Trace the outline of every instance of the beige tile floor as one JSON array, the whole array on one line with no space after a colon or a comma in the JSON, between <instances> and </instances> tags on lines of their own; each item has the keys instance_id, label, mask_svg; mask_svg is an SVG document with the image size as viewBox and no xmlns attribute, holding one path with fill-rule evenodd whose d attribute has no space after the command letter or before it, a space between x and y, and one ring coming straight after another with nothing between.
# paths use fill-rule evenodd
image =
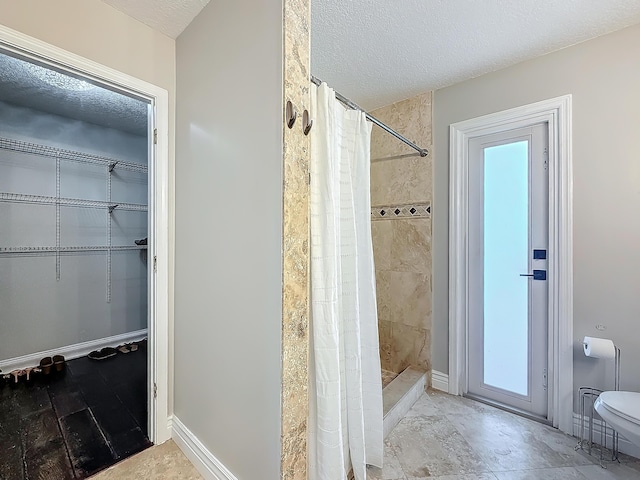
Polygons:
<instances>
[{"instance_id":1,"label":"beige tile floor","mask_svg":"<svg viewBox=\"0 0 640 480\"><path fill-rule=\"evenodd\" d=\"M434 391L430 391L421 397L407 415L390 434L385 442L384 469L369 468L369 480L565 480L640 480L640 460L623 456L621 464L610 464L606 470L597 465L598 460L581 451L575 452L576 439L544 425L471 400Z\"/></svg>"},{"instance_id":2,"label":"beige tile floor","mask_svg":"<svg viewBox=\"0 0 640 480\"><path fill-rule=\"evenodd\" d=\"M134 456L127 459L92 477L91 480L144 480L151 479L174 480L201 480L202 476L197 471L173 441L169 440L163 444L152 447Z\"/></svg>"},{"instance_id":3,"label":"beige tile floor","mask_svg":"<svg viewBox=\"0 0 640 480\"><path fill-rule=\"evenodd\" d=\"M453 397L433 390L422 396L407 415L390 434L385 443L384 469L370 468L368 480L640 480L640 461L623 455L621 464L609 464L607 469L601 469L596 458L574 450L576 439L543 425L461 397ZM172 440L164 444L150 448L94 476L91 480L140 480L144 479L197 480L203 479Z\"/></svg>"}]
</instances>

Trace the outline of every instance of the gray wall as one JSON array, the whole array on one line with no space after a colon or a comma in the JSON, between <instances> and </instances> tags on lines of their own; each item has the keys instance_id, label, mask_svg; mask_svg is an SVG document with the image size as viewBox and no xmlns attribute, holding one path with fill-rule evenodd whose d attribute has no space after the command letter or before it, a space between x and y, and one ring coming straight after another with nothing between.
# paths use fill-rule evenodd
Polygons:
<instances>
[{"instance_id":1,"label":"gray wall","mask_svg":"<svg viewBox=\"0 0 640 480\"><path fill-rule=\"evenodd\" d=\"M282 288L282 138L282 69L282 7L281 3L245 0L217 0L209 4L177 40L176 207L175 348L175 414L238 479L275 479L280 477L280 428Z\"/></svg>"},{"instance_id":2,"label":"gray wall","mask_svg":"<svg viewBox=\"0 0 640 480\"><path fill-rule=\"evenodd\" d=\"M113 253L112 259L112 296L110 304L106 302L106 253L63 255L61 259L61 278L56 280L55 256L0 257L0 361L38 352L143 329L147 324L147 295L146 262L139 251ZM0 137L18 140L147 164L147 139L110 129L0 102ZM49 206L0 202L0 247L37 246L55 246L55 207ZM55 159L0 150L0 192L56 196ZM107 210L101 209L61 207L61 246L106 245ZM62 161L61 166L61 196L106 201L106 168ZM113 216L112 241L113 245L133 245L133 240L147 236L147 212L114 211ZM112 177L112 198L122 202L147 203L147 175L116 170Z\"/></svg>"},{"instance_id":3,"label":"gray wall","mask_svg":"<svg viewBox=\"0 0 640 480\"><path fill-rule=\"evenodd\" d=\"M640 124L640 24L512 67L436 91L434 97L435 189L433 226L434 292L433 369L448 372L448 174L449 125L456 122L566 94L573 94L574 286L574 336L576 348L574 358L574 378L576 387L583 385L610 387L613 367L583 356L578 342L586 335L612 338L622 349L622 389L640 390L640 337L637 332L640 319L640 297L638 293L640 261ZM597 324L606 325L606 332L595 330Z\"/></svg>"}]
</instances>

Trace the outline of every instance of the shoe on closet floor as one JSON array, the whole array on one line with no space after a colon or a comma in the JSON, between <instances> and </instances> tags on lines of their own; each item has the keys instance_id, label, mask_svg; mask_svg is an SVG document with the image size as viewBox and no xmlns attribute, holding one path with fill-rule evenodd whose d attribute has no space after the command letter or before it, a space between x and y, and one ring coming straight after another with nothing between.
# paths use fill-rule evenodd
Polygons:
<instances>
[{"instance_id":1,"label":"shoe on closet floor","mask_svg":"<svg viewBox=\"0 0 640 480\"><path fill-rule=\"evenodd\" d=\"M54 364L52 357L45 357L40 361L39 366L43 374L47 375L51 373L51 370Z\"/></svg>"},{"instance_id":2,"label":"shoe on closet floor","mask_svg":"<svg viewBox=\"0 0 640 480\"><path fill-rule=\"evenodd\" d=\"M117 350L112 347L105 347L100 350L93 351L88 354L88 358L95 360L103 360L114 356L117 354Z\"/></svg>"},{"instance_id":3,"label":"shoe on closet floor","mask_svg":"<svg viewBox=\"0 0 640 480\"><path fill-rule=\"evenodd\" d=\"M56 371L59 372L63 371L65 367L65 357L61 355L54 355L52 360Z\"/></svg>"},{"instance_id":4,"label":"shoe on closet floor","mask_svg":"<svg viewBox=\"0 0 640 480\"><path fill-rule=\"evenodd\" d=\"M22 370L22 374L26 376L26 381L29 382L33 379L33 374L40 373L41 373L41 369L38 367L29 367Z\"/></svg>"}]
</instances>

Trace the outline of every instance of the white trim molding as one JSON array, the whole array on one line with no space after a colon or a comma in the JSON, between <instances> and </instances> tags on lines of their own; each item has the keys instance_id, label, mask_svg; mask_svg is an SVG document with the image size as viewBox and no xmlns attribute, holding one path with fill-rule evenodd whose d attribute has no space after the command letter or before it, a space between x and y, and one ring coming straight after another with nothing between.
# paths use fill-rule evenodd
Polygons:
<instances>
[{"instance_id":1,"label":"white trim molding","mask_svg":"<svg viewBox=\"0 0 640 480\"><path fill-rule=\"evenodd\" d=\"M549 304L549 420L564 433L573 434L573 253L572 186L571 95L559 97L453 124L450 131L449 257L449 394L460 395L466 393L467 387L468 264L469 247L467 233L469 216L468 193L469 141L478 137L546 122L549 127L549 247L548 272Z\"/></svg>"},{"instance_id":2,"label":"white trim molding","mask_svg":"<svg viewBox=\"0 0 640 480\"><path fill-rule=\"evenodd\" d=\"M153 108L153 126L157 131L157 141L149 167L150 202L149 213L150 243L148 247L149 264L155 267L148 269L149 287L148 331L149 337L149 414L150 418L149 439L155 443L162 443L171 437L167 424L170 389L169 380L169 261L169 108L169 102L167 90L18 32L0 24L0 48L18 54L23 57L89 78L112 89L149 100Z\"/></svg>"},{"instance_id":3,"label":"white trim molding","mask_svg":"<svg viewBox=\"0 0 640 480\"><path fill-rule=\"evenodd\" d=\"M172 438L187 457L206 480L238 480L204 445L176 416L172 416L169 420L172 430Z\"/></svg>"},{"instance_id":4,"label":"white trim molding","mask_svg":"<svg viewBox=\"0 0 640 480\"><path fill-rule=\"evenodd\" d=\"M449 392L449 375L438 371L433 370L432 373L432 388L440 391Z\"/></svg>"},{"instance_id":5,"label":"white trim molding","mask_svg":"<svg viewBox=\"0 0 640 480\"><path fill-rule=\"evenodd\" d=\"M0 361L0 369L5 373L18 369L22 369L30 367L38 366L41 359L55 355L63 355L67 361L85 356L92 351L107 347L114 347L125 343L129 343L139 341L147 337L147 329L143 329L136 331L130 332L108 337L84 342L45 351L42 351L30 354Z\"/></svg>"}]
</instances>

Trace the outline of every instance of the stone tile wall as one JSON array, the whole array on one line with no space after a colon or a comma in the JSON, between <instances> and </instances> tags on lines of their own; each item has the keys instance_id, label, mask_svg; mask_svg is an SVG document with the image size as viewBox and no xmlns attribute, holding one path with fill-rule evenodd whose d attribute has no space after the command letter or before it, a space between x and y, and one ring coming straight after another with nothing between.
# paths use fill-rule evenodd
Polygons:
<instances>
[{"instance_id":1,"label":"stone tile wall","mask_svg":"<svg viewBox=\"0 0 640 480\"><path fill-rule=\"evenodd\" d=\"M310 138L302 132L302 112L310 107L310 83L309 79L310 49L310 0L284 0L284 101L291 100L300 115L292 130L284 127L283 192L283 303L282 346L282 421L281 444L281 480L303 480L307 478L308 365L309 273L309 181Z\"/></svg>"},{"instance_id":2,"label":"stone tile wall","mask_svg":"<svg viewBox=\"0 0 640 480\"><path fill-rule=\"evenodd\" d=\"M372 230L376 271L379 329L382 369L398 373L411 364L431 372L432 263L431 244L432 155L421 157L412 149L374 125L372 136L371 159ZM371 112L376 117L421 147L431 150L432 141L431 120L431 104L432 94L429 92Z\"/></svg>"}]
</instances>

